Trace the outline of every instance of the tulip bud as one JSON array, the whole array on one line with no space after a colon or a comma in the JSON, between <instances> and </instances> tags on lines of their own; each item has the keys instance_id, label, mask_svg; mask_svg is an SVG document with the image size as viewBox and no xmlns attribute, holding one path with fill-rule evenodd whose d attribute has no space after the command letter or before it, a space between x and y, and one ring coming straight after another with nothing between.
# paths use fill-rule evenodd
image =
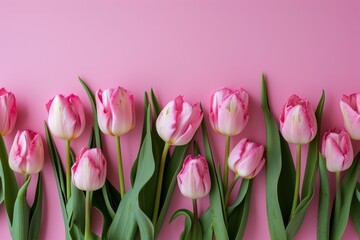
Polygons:
<instances>
[{"instance_id":1,"label":"tulip bud","mask_svg":"<svg viewBox=\"0 0 360 240\"><path fill-rule=\"evenodd\" d=\"M256 176L260 171L264 165L265 161L264 154L264 146L260 144L253 142L246 138L240 141L234 148L230 153L228 160L229 168L242 178L250 179Z\"/></svg>"},{"instance_id":2,"label":"tulip bud","mask_svg":"<svg viewBox=\"0 0 360 240\"><path fill-rule=\"evenodd\" d=\"M325 133L323 137L322 146L322 153L326 161L326 165L329 172L338 172L343 171L349 168L353 161L353 150L350 138L347 132L343 130L331 129Z\"/></svg>"},{"instance_id":3,"label":"tulip bud","mask_svg":"<svg viewBox=\"0 0 360 240\"><path fill-rule=\"evenodd\" d=\"M156 124L156 128L159 135L164 141L171 145L185 145L191 140L200 124L202 120L203 113L198 104L191 105L183 100L183 96L178 96L176 99L169 102L160 113L157 119Z\"/></svg>"},{"instance_id":4,"label":"tulip bud","mask_svg":"<svg viewBox=\"0 0 360 240\"><path fill-rule=\"evenodd\" d=\"M202 155L194 156L188 155L185 159L182 168L180 172L177 176L177 180L179 188L181 192L184 196L192 199L196 199L201 198L205 196L210 192L211 188L211 181L208 167L206 159Z\"/></svg>"},{"instance_id":5,"label":"tulip bud","mask_svg":"<svg viewBox=\"0 0 360 240\"><path fill-rule=\"evenodd\" d=\"M308 101L300 98L296 95L292 95L288 100L284 106L280 118L280 130L283 136L286 141L295 144L306 144L310 142L315 136L317 132L317 124L315 114Z\"/></svg>"},{"instance_id":6,"label":"tulip bud","mask_svg":"<svg viewBox=\"0 0 360 240\"><path fill-rule=\"evenodd\" d=\"M32 174L40 172L43 168L44 162L44 149L42 140L41 136L37 133L30 130L26 130L22 131L18 131L16 135L12 146L9 155L9 165L12 170L19 173L26 174Z\"/></svg>"},{"instance_id":7,"label":"tulip bud","mask_svg":"<svg viewBox=\"0 0 360 240\"><path fill-rule=\"evenodd\" d=\"M72 175L72 179L74 186L81 190L86 191L94 191L100 189L104 184L106 179L107 167L107 163L104 156L99 148L87 149L89 148L84 147L77 156L75 164L71 167Z\"/></svg>"},{"instance_id":8,"label":"tulip bud","mask_svg":"<svg viewBox=\"0 0 360 240\"><path fill-rule=\"evenodd\" d=\"M66 97L62 95L57 95L51 100L46 104L47 109L48 113L48 123L50 131L57 137L66 140L71 140L76 138L81 135L84 130L85 126L85 115L83 106L79 97L73 94Z\"/></svg>"},{"instance_id":9,"label":"tulip bud","mask_svg":"<svg viewBox=\"0 0 360 240\"><path fill-rule=\"evenodd\" d=\"M126 90L122 88L118 87L114 89L98 90L96 93L96 101L98 122L100 128L103 133L115 136L119 136L126 133L135 127L135 109L133 96Z\"/></svg>"},{"instance_id":10,"label":"tulip bud","mask_svg":"<svg viewBox=\"0 0 360 240\"><path fill-rule=\"evenodd\" d=\"M343 118L344 124L344 126L346 130L352 139L356 140L360 140L360 93L356 93L349 95L350 96L343 95L340 101L340 106Z\"/></svg>"},{"instance_id":11,"label":"tulip bud","mask_svg":"<svg viewBox=\"0 0 360 240\"><path fill-rule=\"evenodd\" d=\"M248 106L249 104L249 97L246 91L241 88L238 90L233 91L227 88L223 88L213 94L211 98L210 115L210 122L215 131L221 134L229 136L233 136L238 134L242 132L246 126L249 118Z\"/></svg>"},{"instance_id":12,"label":"tulip bud","mask_svg":"<svg viewBox=\"0 0 360 240\"><path fill-rule=\"evenodd\" d=\"M12 132L13 128L14 128L17 116L16 100L14 94L10 93L12 92L8 92L3 88L1 88L0 91L0 135L5 136Z\"/></svg>"}]
</instances>

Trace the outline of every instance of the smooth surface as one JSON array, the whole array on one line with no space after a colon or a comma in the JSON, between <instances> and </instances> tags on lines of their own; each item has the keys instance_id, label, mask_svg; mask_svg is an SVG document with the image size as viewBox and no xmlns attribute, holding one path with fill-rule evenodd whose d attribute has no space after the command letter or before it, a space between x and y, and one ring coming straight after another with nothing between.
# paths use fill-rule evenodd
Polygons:
<instances>
[{"instance_id":1,"label":"smooth surface","mask_svg":"<svg viewBox=\"0 0 360 240\"><path fill-rule=\"evenodd\" d=\"M251 107L249 124L243 133L233 139L232 146L244 136L264 144L265 140L265 127L260 105L260 81L262 71L267 75L271 106L274 115L279 116L282 106L290 95L294 93L309 100L314 108L324 88L326 95L322 132L331 126L342 127L339 100L342 94L360 91L359 79L360 53L360 1L198 1L134 1L130 2L68 1L31 1L19 3L12 1L2 1L0 8L0 86L12 91L17 96L18 110L18 119L15 129L29 128L39 132L44 136L43 124L47 117L45 106L48 100L58 93L79 95L85 105L87 126L84 134L72 144L75 151L79 151L89 138L91 122L91 110L86 94L77 79L79 74L94 91L119 85L131 91L135 95L137 118L137 128L122 137L122 145L126 184L129 188L129 171L138 149L142 119L142 107L143 93L153 87L163 105L181 93L190 102L201 101L208 112L211 93L223 87L236 88L241 86L249 93ZM41 239L64 239L64 226L54 178L50 161L47 154L44 172L44 207ZM265 202L265 170L254 181L250 215L244 239L269 239ZM296 239L316 239L317 200L317 193ZM113 138L105 137L108 160L109 179L117 186L115 143ZM182 229L184 219L180 218L164 226L159 239L177 239ZM176 209L184 207L191 208L191 201L181 196L176 188L166 222ZM215 157L222 162L225 139L211 131L211 140L214 146ZM10 239L4 205L0 209L0 225L1 239ZM350 222L343 239L356 239L356 233ZM200 213L207 208L208 200L200 200ZM57 140L62 156L65 157L64 142ZM16 132L5 138L8 149ZM360 145L353 142L355 152L360 151ZM99 233L99 219L93 226ZM332 182L336 176L331 175Z\"/></svg>"}]
</instances>

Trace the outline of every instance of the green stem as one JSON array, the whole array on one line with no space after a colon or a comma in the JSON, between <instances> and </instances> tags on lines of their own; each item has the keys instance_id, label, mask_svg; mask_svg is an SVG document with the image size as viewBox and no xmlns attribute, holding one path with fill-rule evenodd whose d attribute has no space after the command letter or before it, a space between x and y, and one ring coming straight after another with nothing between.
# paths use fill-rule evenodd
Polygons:
<instances>
[{"instance_id":1,"label":"green stem","mask_svg":"<svg viewBox=\"0 0 360 240\"><path fill-rule=\"evenodd\" d=\"M225 200L225 207L227 206L229 199L231 195L231 193L237 181L240 177L237 173L230 185L226 193Z\"/></svg>"},{"instance_id":2,"label":"green stem","mask_svg":"<svg viewBox=\"0 0 360 240\"><path fill-rule=\"evenodd\" d=\"M118 166L119 180L120 192L121 198L123 198L125 194L124 176L123 169L122 158L121 147L120 136L115 136L116 148L117 152Z\"/></svg>"},{"instance_id":3,"label":"green stem","mask_svg":"<svg viewBox=\"0 0 360 240\"><path fill-rule=\"evenodd\" d=\"M195 199L192 200L193 206L193 225L195 225L198 218L198 213L197 204L197 200Z\"/></svg>"},{"instance_id":4,"label":"green stem","mask_svg":"<svg viewBox=\"0 0 360 240\"><path fill-rule=\"evenodd\" d=\"M293 217L295 211L298 203L299 193L300 180L301 164L301 144L298 144L296 147L296 172L295 187L293 201L291 213L291 215L289 216Z\"/></svg>"},{"instance_id":5,"label":"green stem","mask_svg":"<svg viewBox=\"0 0 360 240\"><path fill-rule=\"evenodd\" d=\"M155 226L157 221L159 209L161 194L162 184L166 158L171 144L165 143L164 147L160 164L158 179L157 183L156 194L155 203L152 221L153 225Z\"/></svg>"},{"instance_id":6,"label":"green stem","mask_svg":"<svg viewBox=\"0 0 360 240\"><path fill-rule=\"evenodd\" d=\"M335 218L339 217L341 204L342 199L341 198L341 178L340 171L338 172L336 172L336 188L335 205Z\"/></svg>"},{"instance_id":7,"label":"green stem","mask_svg":"<svg viewBox=\"0 0 360 240\"><path fill-rule=\"evenodd\" d=\"M230 136L226 136L225 154L224 161L224 192L227 192L228 184L228 160L230 148Z\"/></svg>"},{"instance_id":8,"label":"green stem","mask_svg":"<svg viewBox=\"0 0 360 240\"><path fill-rule=\"evenodd\" d=\"M71 196L71 157L70 150L71 152L70 144L70 140L66 140L66 192L67 200L68 202Z\"/></svg>"},{"instance_id":9,"label":"green stem","mask_svg":"<svg viewBox=\"0 0 360 240\"><path fill-rule=\"evenodd\" d=\"M87 240L92 239L91 228L91 207L92 191L86 191L86 202L85 209L85 235L84 239Z\"/></svg>"},{"instance_id":10,"label":"green stem","mask_svg":"<svg viewBox=\"0 0 360 240\"><path fill-rule=\"evenodd\" d=\"M24 184L29 178L29 174L26 174L25 172L24 177Z\"/></svg>"}]
</instances>

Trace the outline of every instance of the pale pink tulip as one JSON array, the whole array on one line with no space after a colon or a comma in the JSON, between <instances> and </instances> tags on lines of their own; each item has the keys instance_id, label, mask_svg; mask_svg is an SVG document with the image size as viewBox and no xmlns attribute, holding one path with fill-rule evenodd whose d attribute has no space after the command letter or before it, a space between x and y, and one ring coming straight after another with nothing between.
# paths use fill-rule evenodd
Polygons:
<instances>
[{"instance_id":1,"label":"pale pink tulip","mask_svg":"<svg viewBox=\"0 0 360 240\"><path fill-rule=\"evenodd\" d=\"M352 139L356 140L360 140L360 93L355 93L348 96L347 95L343 95L340 101L340 106L343 118L344 124L344 126L346 130Z\"/></svg>"},{"instance_id":2,"label":"pale pink tulip","mask_svg":"<svg viewBox=\"0 0 360 240\"><path fill-rule=\"evenodd\" d=\"M202 155L194 156L188 155L185 159L182 168L180 172L177 176L177 180L179 188L182 194L186 197L193 199L197 199L201 198L205 196L210 192L211 188L211 181L208 167L206 159Z\"/></svg>"},{"instance_id":3,"label":"pale pink tulip","mask_svg":"<svg viewBox=\"0 0 360 240\"><path fill-rule=\"evenodd\" d=\"M323 137L322 146L322 153L326 161L326 165L329 172L338 172L343 171L349 168L352 164L354 155L353 154L353 150L350 138L347 132L343 130L331 129L325 133Z\"/></svg>"},{"instance_id":4,"label":"pale pink tulip","mask_svg":"<svg viewBox=\"0 0 360 240\"><path fill-rule=\"evenodd\" d=\"M159 135L164 141L171 145L185 145L191 140L199 126L203 117L203 113L198 104L191 105L183 100L183 96L178 96L177 98L169 102L164 108L159 115L156 122L156 128Z\"/></svg>"},{"instance_id":5,"label":"pale pink tulip","mask_svg":"<svg viewBox=\"0 0 360 240\"><path fill-rule=\"evenodd\" d=\"M1 88L0 91L0 135L5 136L12 132L13 128L14 128L17 116L16 100L14 94L10 93L12 92L8 92L3 88Z\"/></svg>"},{"instance_id":6,"label":"pale pink tulip","mask_svg":"<svg viewBox=\"0 0 360 240\"><path fill-rule=\"evenodd\" d=\"M238 90L233 91L227 88L223 88L213 94L211 98L210 115L210 122L215 131L224 135L231 136L237 135L243 131L246 126L248 122L249 116L249 97L246 91L241 88Z\"/></svg>"},{"instance_id":7,"label":"pale pink tulip","mask_svg":"<svg viewBox=\"0 0 360 240\"><path fill-rule=\"evenodd\" d=\"M280 130L285 140L290 143L297 144L306 144L310 142L315 136L317 132L317 124L315 115L310 103L306 100L300 98L296 95L292 95L288 100L284 106L280 118Z\"/></svg>"},{"instance_id":8,"label":"pale pink tulip","mask_svg":"<svg viewBox=\"0 0 360 240\"><path fill-rule=\"evenodd\" d=\"M32 174L40 172L43 168L44 162L44 149L42 140L41 136L37 133L30 130L26 130L22 131L18 131L16 135L12 146L9 155L9 165L12 170L19 173L26 174Z\"/></svg>"},{"instance_id":9,"label":"pale pink tulip","mask_svg":"<svg viewBox=\"0 0 360 240\"><path fill-rule=\"evenodd\" d=\"M260 144L253 142L246 138L240 141L229 154L228 165L229 163L229 168L242 178L250 179L256 176L260 171L263 167L265 162L264 153L264 146Z\"/></svg>"},{"instance_id":10,"label":"pale pink tulip","mask_svg":"<svg viewBox=\"0 0 360 240\"><path fill-rule=\"evenodd\" d=\"M62 95L57 95L51 100L46 104L47 109L48 113L48 124L49 128L53 135L59 138L66 140L71 140L76 138L81 135L84 130L85 126L85 115L83 106L79 97L73 94L66 97Z\"/></svg>"},{"instance_id":11,"label":"pale pink tulip","mask_svg":"<svg viewBox=\"0 0 360 240\"><path fill-rule=\"evenodd\" d=\"M96 92L96 96L97 116L100 129L103 133L115 136L119 136L126 133L135 127L135 109L133 96L126 90L120 87L118 87L113 89L99 90Z\"/></svg>"},{"instance_id":12,"label":"pale pink tulip","mask_svg":"<svg viewBox=\"0 0 360 240\"><path fill-rule=\"evenodd\" d=\"M81 190L86 191L94 191L100 189L104 184L106 179L107 167L107 163L101 149L97 148L89 149L84 147L77 156L75 164L71 167L72 175L72 179L74 186Z\"/></svg>"}]
</instances>

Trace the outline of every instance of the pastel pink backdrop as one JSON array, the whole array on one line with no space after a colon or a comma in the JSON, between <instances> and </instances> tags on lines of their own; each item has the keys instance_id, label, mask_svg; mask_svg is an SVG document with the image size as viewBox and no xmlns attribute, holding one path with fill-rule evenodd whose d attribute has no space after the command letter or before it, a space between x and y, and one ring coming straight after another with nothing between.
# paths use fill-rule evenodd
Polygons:
<instances>
[{"instance_id":1,"label":"pastel pink backdrop","mask_svg":"<svg viewBox=\"0 0 360 240\"><path fill-rule=\"evenodd\" d=\"M250 121L245 131L232 142L232 146L244 136L265 143L265 129L260 104L260 78L262 72L266 72L272 110L275 116L279 116L282 105L291 94L295 93L309 100L315 108L323 88L327 94L322 132L331 126L342 127L339 99L342 94L360 91L359 79L360 53L360 27L359 23L360 1L349 1L237 1L135 1L131 2L67 1L48 2L44 1L31 1L19 3L3 1L0 8L0 87L5 87L16 95L19 118L15 129L29 128L39 132L44 136L43 123L47 116L44 104L57 93L77 93L85 104L87 121L86 133L72 143L76 152L87 142L91 123L91 110L86 94L77 80L79 74L93 90L120 85L130 90L135 95L138 120L136 129L123 137L123 146L126 184L129 188L129 170L138 149L142 119L142 103L144 91L154 88L162 104L180 94L190 101L201 101L207 113L211 93L225 86L232 88L242 87L249 92L251 99ZM47 156L44 171L44 197L43 220L41 228L41 239L64 239L64 227L54 178L50 161ZM265 190L265 170L255 179L248 223L244 239L269 239L266 211ZM316 194L296 239L316 239L317 195ZM180 218L169 224L165 223L159 239L177 239L182 229L184 218ZM113 139L105 137L106 153L109 157L109 178L118 187ZM190 206L190 201L181 196L176 188L166 222L176 209ZM210 131L216 159L222 160L224 139ZM10 239L4 205L0 209L0 225L1 239ZM356 239L356 233L350 220L343 239ZM200 210L206 210L208 201L202 199ZM6 138L6 143L9 148L15 132ZM99 220L95 220L94 227L99 233ZM63 142L57 141L63 156ZM353 143L356 151L360 150L360 144Z\"/></svg>"}]
</instances>

